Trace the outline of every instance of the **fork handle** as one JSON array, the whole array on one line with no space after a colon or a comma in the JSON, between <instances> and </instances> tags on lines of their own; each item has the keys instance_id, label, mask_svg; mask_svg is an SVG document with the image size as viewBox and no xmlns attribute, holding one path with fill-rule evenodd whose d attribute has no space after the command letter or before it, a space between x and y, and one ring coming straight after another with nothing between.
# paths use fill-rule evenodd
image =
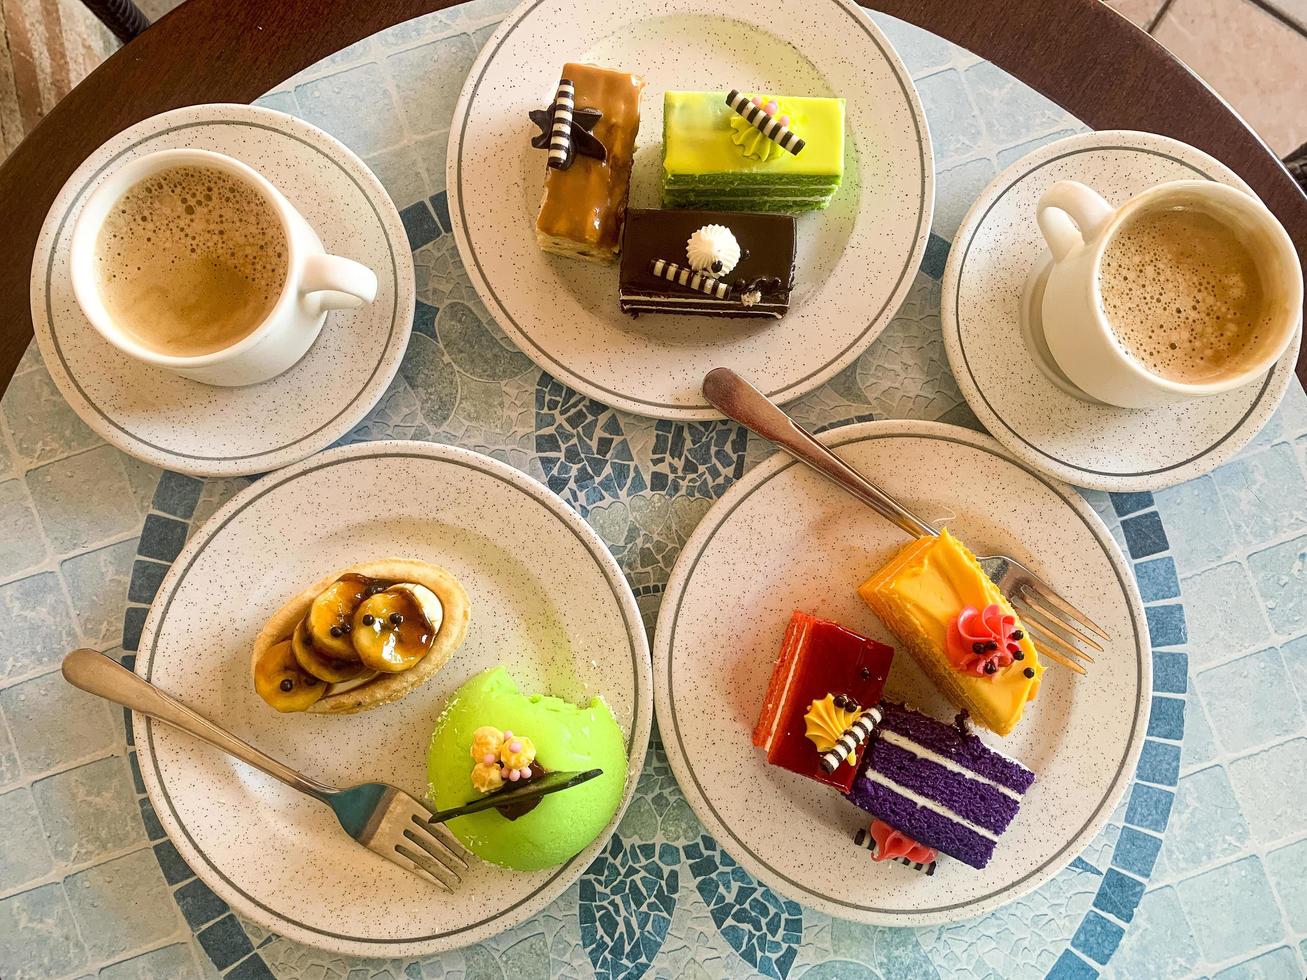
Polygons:
<instances>
[{"instance_id":1,"label":"fork handle","mask_svg":"<svg viewBox=\"0 0 1307 980\"><path fill-rule=\"evenodd\" d=\"M290 786L325 802L336 790L307 778L213 723L111 658L93 650L82 648L69 653L62 662L62 674L75 687L175 727L256 768Z\"/></svg>"},{"instance_id":2,"label":"fork handle","mask_svg":"<svg viewBox=\"0 0 1307 980\"><path fill-rule=\"evenodd\" d=\"M743 378L728 368L717 368L706 374L702 390L708 402L728 417L775 444L790 455L829 479L875 510L912 537L937 536L938 530L909 511L874 483L855 470L803 428L774 403Z\"/></svg>"}]
</instances>

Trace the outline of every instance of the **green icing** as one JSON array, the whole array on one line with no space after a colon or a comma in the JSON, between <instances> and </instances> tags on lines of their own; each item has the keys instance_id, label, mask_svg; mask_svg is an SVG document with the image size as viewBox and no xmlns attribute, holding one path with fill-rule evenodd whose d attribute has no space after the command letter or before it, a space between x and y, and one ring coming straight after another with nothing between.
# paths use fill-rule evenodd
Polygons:
<instances>
[{"instance_id":1,"label":"green icing","mask_svg":"<svg viewBox=\"0 0 1307 980\"><path fill-rule=\"evenodd\" d=\"M584 849L603 831L619 807L625 788L627 757L623 734L605 701L595 696L585 708L548 695L523 695L507 671L499 666L472 677L453 694L434 728L428 755L428 772L433 801L438 808L452 808L479 797L469 778L475 761L469 755L473 731L486 724L532 738L540 765L549 771L603 769L603 774L581 785L545 797L534 809L512 822L493 809L453 819L447 827L479 858L511 869L531 871L562 863Z\"/></svg>"}]
</instances>

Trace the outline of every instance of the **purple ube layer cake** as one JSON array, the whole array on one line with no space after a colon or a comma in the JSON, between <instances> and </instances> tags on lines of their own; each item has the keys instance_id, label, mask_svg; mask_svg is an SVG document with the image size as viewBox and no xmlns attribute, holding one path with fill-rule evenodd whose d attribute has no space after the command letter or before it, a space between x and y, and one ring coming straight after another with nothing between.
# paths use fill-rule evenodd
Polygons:
<instances>
[{"instance_id":1,"label":"purple ube layer cake","mask_svg":"<svg viewBox=\"0 0 1307 980\"><path fill-rule=\"evenodd\" d=\"M862 766L847 799L913 839L979 869L989 862L998 839L1016 816L1022 796L1034 780L1034 773L1014 760L986 746L978 737L894 702L881 701L883 717L864 756Z\"/></svg>"}]
</instances>

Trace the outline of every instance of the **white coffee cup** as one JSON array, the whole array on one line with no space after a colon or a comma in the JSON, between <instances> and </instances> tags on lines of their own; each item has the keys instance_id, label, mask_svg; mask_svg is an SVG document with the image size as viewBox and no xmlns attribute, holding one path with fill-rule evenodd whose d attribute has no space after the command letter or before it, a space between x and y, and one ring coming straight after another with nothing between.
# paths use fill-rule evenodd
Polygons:
<instances>
[{"instance_id":1,"label":"white coffee cup","mask_svg":"<svg viewBox=\"0 0 1307 980\"><path fill-rule=\"evenodd\" d=\"M1126 408L1152 407L1235 389L1264 374L1280 358L1302 325L1303 276L1292 241L1272 213L1254 197L1234 187L1213 181L1183 180L1156 185L1115 209L1089 186L1070 180L1056 183L1043 194L1037 206L1037 222L1053 256L1042 299L1041 324L1048 349L1064 376L1091 399ZM1148 370L1122 346L1105 315L1099 285L1100 262L1107 245L1126 221L1144 210L1196 204L1232 228L1242 240L1254 243L1250 249L1259 270L1271 323L1265 341L1226 375L1206 383L1186 383L1162 377Z\"/></svg>"},{"instance_id":2,"label":"white coffee cup","mask_svg":"<svg viewBox=\"0 0 1307 980\"><path fill-rule=\"evenodd\" d=\"M326 253L318 235L278 189L253 168L227 155L200 149L177 149L151 153L128 162L111 173L88 198L75 224L71 244L71 281L76 299L92 325L108 342L131 357L200 382L220 386L241 386L265 381L286 371L304 356L320 332L328 310L360 307L374 300L379 286L374 271L354 260ZM254 330L221 350L194 356L167 355L141 344L110 315L101 297L96 272L96 244L102 225L121 197L141 181L161 171L188 165L222 170L256 191L271 207L280 221L287 252L285 281L272 309Z\"/></svg>"}]
</instances>

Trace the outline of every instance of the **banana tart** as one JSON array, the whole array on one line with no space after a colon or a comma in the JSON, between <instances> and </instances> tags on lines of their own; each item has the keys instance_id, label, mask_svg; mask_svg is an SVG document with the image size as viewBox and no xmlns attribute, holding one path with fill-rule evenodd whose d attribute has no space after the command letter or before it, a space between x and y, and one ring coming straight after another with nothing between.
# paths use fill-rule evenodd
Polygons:
<instances>
[{"instance_id":1,"label":"banana tart","mask_svg":"<svg viewBox=\"0 0 1307 980\"><path fill-rule=\"evenodd\" d=\"M253 682L257 693L277 711L343 714L370 709L397 700L435 675L465 639L469 615L469 598L459 581L445 569L422 561L392 558L358 564L322 579L287 602L269 620L255 640L252 657Z\"/></svg>"}]
</instances>

